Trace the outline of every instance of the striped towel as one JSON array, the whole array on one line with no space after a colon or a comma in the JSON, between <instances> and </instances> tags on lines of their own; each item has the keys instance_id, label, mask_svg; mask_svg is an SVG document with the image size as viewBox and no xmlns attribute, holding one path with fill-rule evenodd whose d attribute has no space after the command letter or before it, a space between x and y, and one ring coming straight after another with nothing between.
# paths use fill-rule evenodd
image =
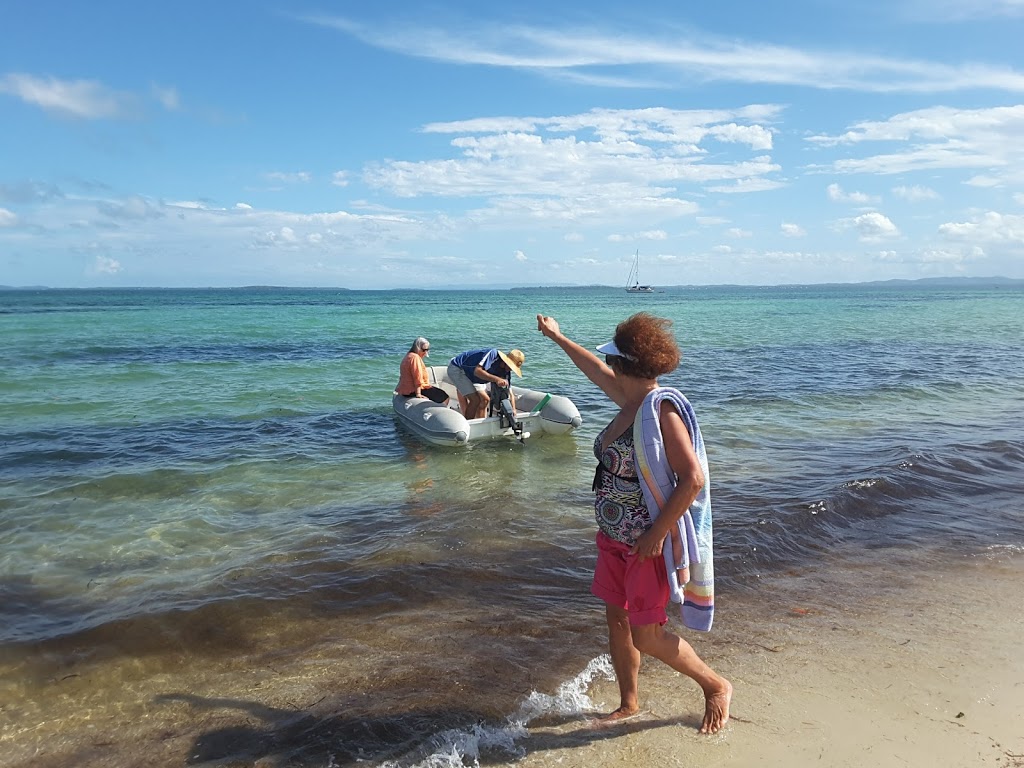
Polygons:
<instances>
[{"instance_id":1,"label":"striped towel","mask_svg":"<svg viewBox=\"0 0 1024 768\"><path fill-rule=\"evenodd\" d=\"M680 603L683 624L693 630L710 631L714 613L714 589L710 477L703 438L692 406L679 390L661 386L648 394L637 413L633 433L638 474L648 508L653 518L657 516L675 487L675 476L666 457L660 425L660 406L663 400L669 400L680 413L689 433L705 479L704 485L679 522L679 538L682 544L682 558L677 562L669 539L663 548L672 601ZM683 585L678 578L680 570L683 574Z\"/></svg>"}]
</instances>

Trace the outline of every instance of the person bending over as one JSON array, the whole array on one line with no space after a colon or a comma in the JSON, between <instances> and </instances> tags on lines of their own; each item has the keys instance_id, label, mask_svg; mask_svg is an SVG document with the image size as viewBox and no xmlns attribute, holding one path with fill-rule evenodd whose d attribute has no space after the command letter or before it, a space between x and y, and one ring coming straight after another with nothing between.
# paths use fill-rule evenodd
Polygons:
<instances>
[{"instance_id":1,"label":"person bending over","mask_svg":"<svg viewBox=\"0 0 1024 768\"><path fill-rule=\"evenodd\" d=\"M482 418L486 416L490 399L486 391L488 385L493 383L509 387L513 371L517 376L522 377L522 367L525 357L523 352L514 348L507 354L495 348L483 348L464 352L452 358L448 366L447 375L458 391L460 407L464 416L468 419Z\"/></svg>"}]
</instances>

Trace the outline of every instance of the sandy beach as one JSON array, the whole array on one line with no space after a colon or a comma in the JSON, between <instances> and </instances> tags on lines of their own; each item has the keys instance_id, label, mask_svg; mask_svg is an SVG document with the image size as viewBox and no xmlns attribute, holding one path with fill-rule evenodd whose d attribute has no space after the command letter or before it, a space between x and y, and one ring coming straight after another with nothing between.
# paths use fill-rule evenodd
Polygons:
<instances>
[{"instance_id":1,"label":"sandy beach","mask_svg":"<svg viewBox=\"0 0 1024 768\"><path fill-rule=\"evenodd\" d=\"M882 569L872 566L870 556L835 570L819 569L762 584L769 592L763 623L743 626L724 620L707 639L695 645L735 686L731 724L719 735L706 738L695 733L702 707L697 687L659 664L646 661L641 678L644 714L615 728L599 729L582 722L534 728L524 766L609 766L613 765L810 767L815 766L1001 766L1024 766L1024 608L1019 595L1024 579L1024 558L965 559L940 570L924 570L908 556L904 564L885 560ZM610 682L594 689L595 700L614 708L617 694Z\"/></svg>"}]
</instances>

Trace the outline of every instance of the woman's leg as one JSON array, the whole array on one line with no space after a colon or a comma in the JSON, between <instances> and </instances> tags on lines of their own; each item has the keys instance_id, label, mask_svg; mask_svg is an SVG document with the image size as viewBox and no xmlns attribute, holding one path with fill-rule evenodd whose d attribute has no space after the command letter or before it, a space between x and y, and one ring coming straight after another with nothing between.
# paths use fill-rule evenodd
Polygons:
<instances>
[{"instance_id":1,"label":"woman's leg","mask_svg":"<svg viewBox=\"0 0 1024 768\"><path fill-rule=\"evenodd\" d=\"M701 686L705 696L705 713L700 733L714 734L728 722L732 688L728 680L715 673L696 653L692 647L682 638L665 630L659 623L631 627L632 644L639 651L659 659L677 671L691 678Z\"/></svg>"},{"instance_id":2,"label":"woman's leg","mask_svg":"<svg viewBox=\"0 0 1024 768\"><path fill-rule=\"evenodd\" d=\"M602 719L613 720L631 716L639 712L638 695L638 676L640 665L640 653L634 645L628 618L628 613L625 609L606 603L606 610L609 638L609 650L620 693L620 707Z\"/></svg>"}]
</instances>

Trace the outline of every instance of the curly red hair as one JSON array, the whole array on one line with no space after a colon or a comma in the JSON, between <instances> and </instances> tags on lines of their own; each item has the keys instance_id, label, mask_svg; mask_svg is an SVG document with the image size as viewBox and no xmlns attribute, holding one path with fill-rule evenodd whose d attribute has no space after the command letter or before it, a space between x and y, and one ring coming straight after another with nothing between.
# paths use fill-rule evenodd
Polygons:
<instances>
[{"instance_id":1,"label":"curly red hair","mask_svg":"<svg viewBox=\"0 0 1024 768\"><path fill-rule=\"evenodd\" d=\"M638 378L653 379L673 371L679 364L682 355L671 331L672 321L668 319L657 317L646 312L640 312L619 323L615 330L614 340L616 347L625 354L635 357L635 361L622 357L616 360L617 367L624 374Z\"/></svg>"}]
</instances>

